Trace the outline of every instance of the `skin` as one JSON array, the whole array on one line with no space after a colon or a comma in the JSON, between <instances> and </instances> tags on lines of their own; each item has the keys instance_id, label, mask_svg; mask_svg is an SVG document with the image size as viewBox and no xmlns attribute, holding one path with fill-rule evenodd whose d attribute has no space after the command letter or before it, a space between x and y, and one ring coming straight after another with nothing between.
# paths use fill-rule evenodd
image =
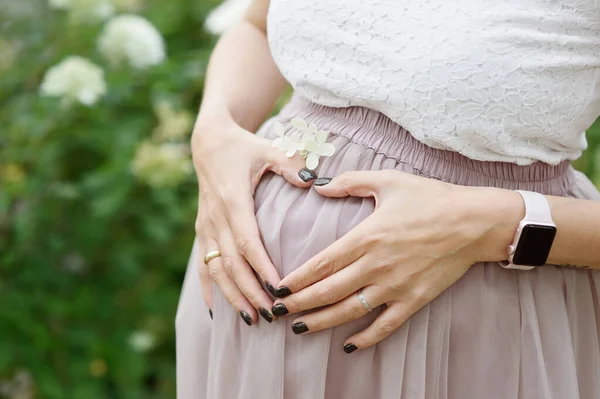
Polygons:
<instances>
[{"instance_id":1,"label":"skin","mask_svg":"<svg viewBox=\"0 0 600 399\"><path fill-rule=\"evenodd\" d=\"M288 287L292 294L273 303L285 305L291 315L302 311L320 308L295 320L307 324L310 333L335 326L364 316L367 312L355 296L360 288L372 308L385 304L384 310L367 329L347 339L346 343L364 349L382 340L402 325L409 317L435 298L478 262L505 260L519 222L524 217L524 204L519 194L508 190L459 186L394 171L366 171L348 172L336 177L327 185L314 188L326 197L375 197L375 212L337 241L283 279L277 273L261 243L254 212L252 195L261 175L270 169L298 187L309 187L296 176L304 161L297 156L288 160L283 153L271 147L270 141L250 135L268 115L286 85L270 56L266 36L266 15L269 1L255 0L243 21L223 36L212 55L208 73L205 94L192 139L193 156L200 187L199 211L196 226L200 255L219 248L224 256L199 267L205 302L212 308L212 281L216 282L226 298L238 311L244 311L256 322L258 308L271 309L272 302L252 272L276 287ZM600 228L600 202L547 196L558 231L548 262L552 264L600 270Z\"/></svg>"}]
</instances>

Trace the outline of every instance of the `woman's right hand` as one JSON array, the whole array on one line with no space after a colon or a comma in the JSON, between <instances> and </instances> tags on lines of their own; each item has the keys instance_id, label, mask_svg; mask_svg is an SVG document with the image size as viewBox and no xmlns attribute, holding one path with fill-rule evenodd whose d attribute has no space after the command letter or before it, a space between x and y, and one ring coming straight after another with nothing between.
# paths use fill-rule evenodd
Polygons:
<instances>
[{"instance_id":1,"label":"woman's right hand","mask_svg":"<svg viewBox=\"0 0 600 399\"><path fill-rule=\"evenodd\" d=\"M204 299L208 307L212 310L212 281L216 282L223 295L249 325L257 321L257 310L267 321L272 322L271 309L273 302L263 289L254 272L266 283L276 287L281 279L262 244L255 214L253 197L256 187L264 173L270 171L280 175L295 186L303 188L309 187L315 176L303 172L306 182L299 177L299 171L304 168L306 162L298 155L288 159L284 152L272 147L270 140L255 135L231 121L217 120L205 121L198 118L192 138L192 153L199 186L199 203L195 228L199 251L199 270ZM222 255L204 264L203 259L206 254L219 249Z\"/></svg>"}]
</instances>

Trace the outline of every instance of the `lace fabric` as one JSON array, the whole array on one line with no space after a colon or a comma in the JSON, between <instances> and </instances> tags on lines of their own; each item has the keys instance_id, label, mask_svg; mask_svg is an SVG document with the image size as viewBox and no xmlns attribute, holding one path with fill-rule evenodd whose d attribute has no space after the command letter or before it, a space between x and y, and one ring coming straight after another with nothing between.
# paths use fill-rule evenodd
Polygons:
<instances>
[{"instance_id":1,"label":"lace fabric","mask_svg":"<svg viewBox=\"0 0 600 399\"><path fill-rule=\"evenodd\" d=\"M279 68L298 94L315 103L332 107L362 106L379 111L408 130L416 139L433 148L456 151L474 160L510 162L525 165L538 161L556 165L564 160L576 159L586 147L585 131L600 114L600 0L511 0L502 2L487 0L422 0L418 1L398 0L278 0L271 2L268 19L268 34L271 51Z\"/></svg>"}]
</instances>

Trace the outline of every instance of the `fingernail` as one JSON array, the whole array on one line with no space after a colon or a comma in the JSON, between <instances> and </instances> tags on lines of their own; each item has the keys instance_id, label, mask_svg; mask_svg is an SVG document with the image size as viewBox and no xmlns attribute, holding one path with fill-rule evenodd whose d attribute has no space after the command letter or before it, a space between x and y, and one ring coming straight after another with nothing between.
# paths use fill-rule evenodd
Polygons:
<instances>
[{"instance_id":1,"label":"fingernail","mask_svg":"<svg viewBox=\"0 0 600 399\"><path fill-rule=\"evenodd\" d=\"M331 182L332 178L317 178L313 183L314 186L323 186L328 184Z\"/></svg>"},{"instance_id":2,"label":"fingernail","mask_svg":"<svg viewBox=\"0 0 600 399\"><path fill-rule=\"evenodd\" d=\"M209 314L212 321L213 318L213 314L211 310L209 308Z\"/></svg>"},{"instance_id":3,"label":"fingernail","mask_svg":"<svg viewBox=\"0 0 600 399\"><path fill-rule=\"evenodd\" d=\"M343 348L346 353L349 354L353 352L358 349L354 344L351 343L346 345L345 344L344 348Z\"/></svg>"},{"instance_id":4,"label":"fingernail","mask_svg":"<svg viewBox=\"0 0 600 399\"><path fill-rule=\"evenodd\" d=\"M273 317L270 312L266 309L265 308L261 308L260 307L259 312L261 315L267 322L272 323L273 319Z\"/></svg>"},{"instance_id":5,"label":"fingernail","mask_svg":"<svg viewBox=\"0 0 600 399\"><path fill-rule=\"evenodd\" d=\"M272 307L272 311L273 315L278 316L283 316L289 313L289 312L285 305L283 304L277 304Z\"/></svg>"},{"instance_id":6,"label":"fingernail","mask_svg":"<svg viewBox=\"0 0 600 399\"><path fill-rule=\"evenodd\" d=\"M307 168L302 168L298 173L299 177L305 182L308 182L313 180L317 178L317 175L311 170Z\"/></svg>"},{"instance_id":7,"label":"fingernail","mask_svg":"<svg viewBox=\"0 0 600 399\"><path fill-rule=\"evenodd\" d=\"M267 281L265 284L268 290L273 296L277 296L276 294L276 290L271 283Z\"/></svg>"},{"instance_id":8,"label":"fingernail","mask_svg":"<svg viewBox=\"0 0 600 399\"><path fill-rule=\"evenodd\" d=\"M252 324L252 318L248 313L244 311L240 311L240 315L241 317L247 325L251 326Z\"/></svg>"},{"instance_id":9,"label":"fingernail","mask_svg":"<svg viewBox=\"0 0 600 399\"><path fill-rule=\"evenodd\" d=\"M303 322L298 322L293 324L292 325L292 329L295 334L300 334L309 331L309 329L307 325Z\"/></svg>"},{"instance_id":10,"label":"fingernail","mask_svg":"<svg viewBox=\"0 0 600 399\"><path fill-rule=\"evenodd\" d=\"M274 294L274 296L281 298L287 297L288 296L292 294L291 290L286 286L282 286L275 289Z\"/></svg>"}]
</instances>

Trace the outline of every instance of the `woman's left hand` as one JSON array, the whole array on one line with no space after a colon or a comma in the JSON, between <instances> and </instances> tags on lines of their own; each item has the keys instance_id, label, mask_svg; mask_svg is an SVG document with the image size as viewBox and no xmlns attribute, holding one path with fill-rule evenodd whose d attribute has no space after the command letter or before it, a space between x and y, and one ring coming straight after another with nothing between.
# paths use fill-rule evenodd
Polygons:
<instances>
[{"instance_id":1,"label":"woman's left hand","mask_svg":"<svg viewBox=\"0 0 600 399\"><path fill-rule=\"evenodd\" d=\"M524 206L519 194L512 191L490 188L463 187L391 170L346 172L325 185L316 188L320 194L330 197L358 196L375 198L375 211L348 233L280 281L279 288L288 287L292 294L275 302L272 312L277 315L290 314L322 307L295 320L293 328L296 333L319 331L360 318L368 312L356 295L360 289L371 308L387 305L373 323L363 331L347 339L344 348L347 352L368 347L382 340L396 330L412 315L454 283L476 262L504 260L515 230L524 213Z\"/></svg>"}]
</instances>

